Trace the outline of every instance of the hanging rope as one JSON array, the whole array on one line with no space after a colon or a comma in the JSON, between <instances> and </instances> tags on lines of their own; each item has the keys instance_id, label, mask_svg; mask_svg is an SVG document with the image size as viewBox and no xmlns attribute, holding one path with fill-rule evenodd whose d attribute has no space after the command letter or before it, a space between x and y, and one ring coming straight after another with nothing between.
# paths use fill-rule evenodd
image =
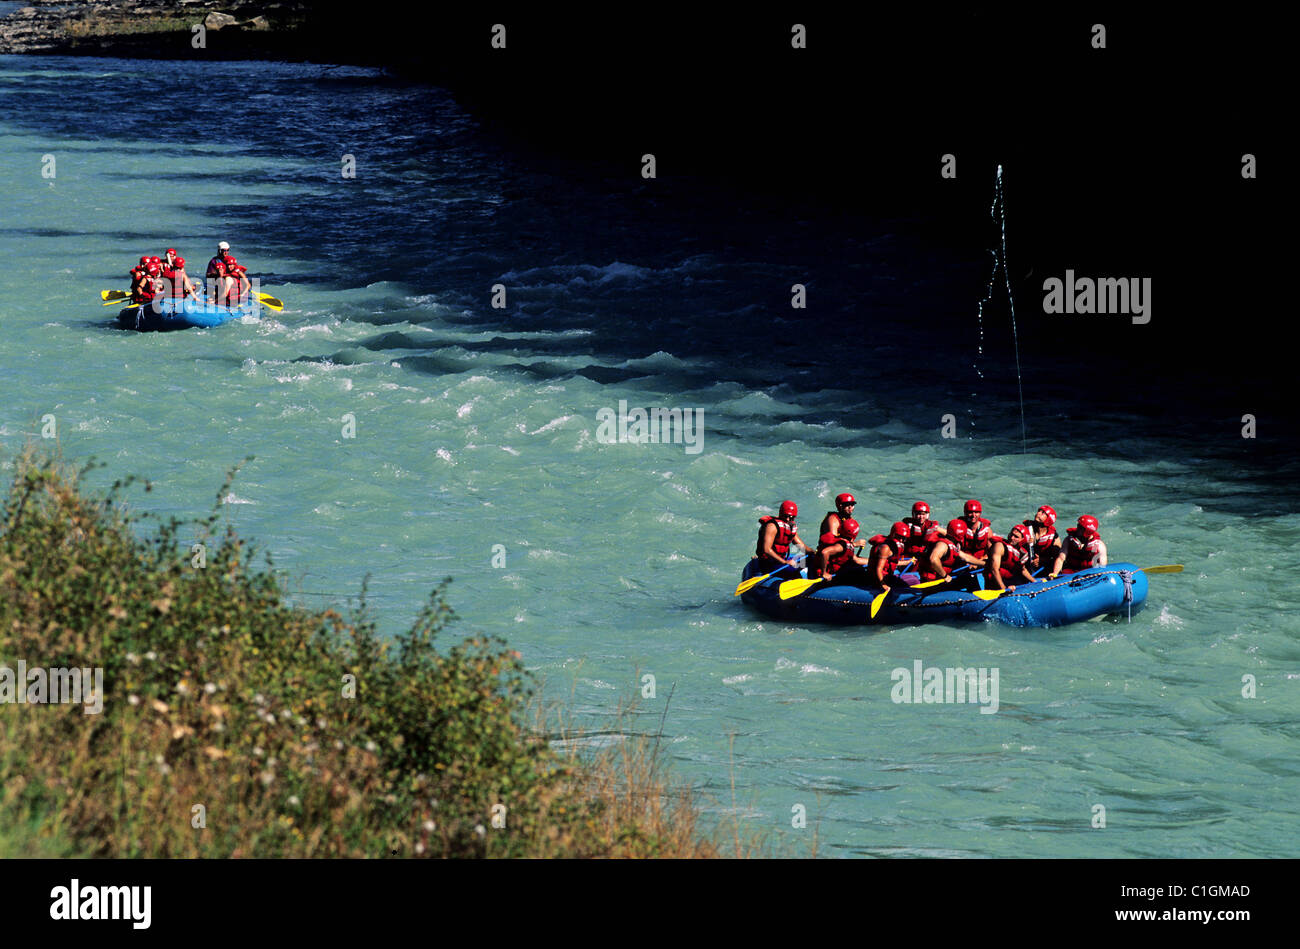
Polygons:
<instances>
[{"instance_id":1,"label":"hanging rope","mask_svg":"<svg viewBox=\"0 0 1300 949\"><path fill-rule=\"evenodd\" d=\"M1007 262L1007 250L1005 208L1002 177L1003 169L999 163L996 171L994 193L989 216L996 221L1000 230L999 248L989 250L993 258L993 265L984 297L978 303L979 353L982 354L984 333L983 318L985 304L991 302L996 278L999 268L1003 274L1012 324L1022 436L1022 454L1027 455L1027 431L1023 393L1023 385L1018 340L1018 329L1015 316L1014 303ZM977 363L976 370L982 385L983 375ZM1032 497L1027 494L1027 504L1032 505Z\"/></svg>"},{"instance_id":2,"label":"hanging rope","mask_svg":"<svg viewBox=\"0 0 1300 949\"><path fill-rule=\"evenodd\" d=\"M1027 440L1022 381L1018 342L1018 332L1014 308L1014 300L1009 278L1009 267L1007 261L1005 210L1002 186L1002 166L998 164L996 178L994 206L997 210L1001 236L1001 264L1008 301L1013 331L1022 432L1022 453L1027 454Z\"/></svg>"}]
</instances>

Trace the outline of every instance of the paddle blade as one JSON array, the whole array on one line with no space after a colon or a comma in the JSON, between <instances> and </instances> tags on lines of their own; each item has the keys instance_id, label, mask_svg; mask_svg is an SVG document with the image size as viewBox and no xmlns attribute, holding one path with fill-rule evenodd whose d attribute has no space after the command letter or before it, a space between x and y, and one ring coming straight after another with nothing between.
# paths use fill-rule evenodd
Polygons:
<instances>
[{"instance_id":1,"label":"paddle blade","mask_svg":"<svg viewBox=\"0 0 1300 949\"><path fill-rule=\"evenodd\" d=\"M939 579L912 585L911 589L923 589L947 583L952 579L951 576Z\"/></svg>"},{"instance_id":2,"label":"paddle blade","mask_svg":"<svg viewBox=\"0 0 1300 949\"><path fill-rule=\"evenodd\" d=\"M786 600L803 593L818 583L823 582L821 578L806 580L794 580L783 582L779 588L779 599Z\"/></svg>"},{"instance_id":3,"label":"paddle blade","mask_svg":"<svg viewBox=\"0 0 1300 949\"><path fill-rule=\"evenodd\" d=\"M283 310L284 306L282 301L268 294L258 293L257 297L260 303L268 308L278 312Z\"/></svg>"},{"instance_id":4,"label":"paddle blade","mask_svg":"<svg viewBox=\"0 0 1300 949\"><path fill-rule=\"evenodd\" d=\"M870 608L870 618L874 619L877 615L883 604L888 594L888 591L884 591L873 599Z\"/></svg>"},{"instance_id":5,"label":"paddle blade","mask_svg":"<svg viewBox=\"0 0 1300 949\"><path fill-rule=\"evenodd\" d=\"M1139 568L1144 572L1151 573L1176 573L1184 571L1184 565L1178 564L1161 565L1143 568Z\"/></svg>"},{"instance_id":6,"label":"paddle blade","mask_svg":"<svg viewBox=\"0 0 1300 949\"><path fill-rule=\"evenodd\" d=\"M991 600L996 599L1006 592L1005 590L973 590L971 594L981 600Z\"/></svg>"},{"instance_id":7,"label":"paddle blade","mask_svg":"<svg viewBox=\"0 0 1300 949\"><path fill-rule=\"evenodd\" d=\"M750 578L741 582L736 589L734 595L738 596L751 589L773 574L769 573L756 577Z\"/></svg>"},{"instance_id":8,"label":"paddle blade","mask_svg":"<svg viewBox=\"0 0 1300 949\"><path fill-rule=\"evenodd\" d=\"M101 299L107 301L117 301L129 297L129 292L120 290L103 290L101 293Z\"/></svg>"}]
</instances>

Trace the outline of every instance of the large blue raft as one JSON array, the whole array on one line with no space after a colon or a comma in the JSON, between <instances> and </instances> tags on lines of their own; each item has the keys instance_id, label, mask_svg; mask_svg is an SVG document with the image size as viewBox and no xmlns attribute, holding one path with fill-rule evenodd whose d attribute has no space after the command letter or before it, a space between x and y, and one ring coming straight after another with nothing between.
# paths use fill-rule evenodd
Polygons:
<instances>
[{"instance_id":1,"label":"large blue raft","mask_svg":"<svg viewBox=\"0 0 1300 949\"><path fill-rule=\"evenodd\" d=\"M261 306L256 302L249 302L237 307L231 307L190 299L163 298L147 304L136 304L128 306L118 314L119 324L124 328L145 331L161 331L183 329L194 327L212 327L241 318L256 316Z\"/></svg>"},{"instance_id":2,"label":"large blue raft","mask_svg":"<svg viewBox=\"0 0 1300 949\"><path fill-rule=\"evenodd\" d=\"M843 585L819 584L807 592L783 601L777 593L781 582L806 576L790 567L742 594L745 604L782 621L867 625L895 625L933 622L996 621L1016 627L1054 627L1107 615L1131 616L1143 608L1148 592L1147 575L1131 563L1116 563L1025 585L987 601L946 584L915 591L905 590L889 594L874 620L870 616L870 603L882 590ZM765 572L752 559L741 574L744 580Z\"/></svg>"}]
</instances>

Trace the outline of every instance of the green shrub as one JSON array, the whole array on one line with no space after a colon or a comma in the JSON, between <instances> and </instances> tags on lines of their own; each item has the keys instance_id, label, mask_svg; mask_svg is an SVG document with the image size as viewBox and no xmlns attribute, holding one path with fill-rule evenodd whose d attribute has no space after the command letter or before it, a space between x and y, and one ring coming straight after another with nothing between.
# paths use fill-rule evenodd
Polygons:
<instances>
[{"instance_id":1,"label":"green shrub","mask_svg":"<svg viewBox=\"0 0 1300 949\"><path fill-rule=\"evenodd\" d=\"M221 522L220 499L204 521L155 523L128 510L123 499L133 480L119 481L101 498L80 488L85 474L27 452L17 460L11 489L0 511L0 666L103 668L103 713L75 704L0 704L0 844L16 852L118 857L645 856L712 856L717 848L698 840L690 792L670 791L656 757L636 742L593 762L551 749L543 722L527 722L536 694L518 655L497 639L473 636L440 651L434 642L454 616L439 585L409 632L381 642L364 602L350 614L291 606L272 564L254 567L255 551ZM206 564L195 567L190 543L206 545Z\"/></svg>"}]
</instances>

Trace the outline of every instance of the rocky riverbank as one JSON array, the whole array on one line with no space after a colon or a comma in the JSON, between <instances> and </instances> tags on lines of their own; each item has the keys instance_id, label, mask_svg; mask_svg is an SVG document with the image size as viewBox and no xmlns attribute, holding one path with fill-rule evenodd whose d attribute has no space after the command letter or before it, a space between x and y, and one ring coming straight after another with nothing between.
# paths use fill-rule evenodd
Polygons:
<instances>
[{"instance_id":1,"label":"rocky riverbank","mask_svg":"<svg viewBox=\"0 0 1300 949\"><path fill-rule=\"evenodd\" d=\"M249 0L226 0L218 6L204 0L175 0L159 3L139 3L96 0L86 3L72 3L59 0L34 0L0 18L0 54L13 53L128 55L182 53L201 54L205 49L235 57L262 55L277 46L293 46L301 37L308 20L305 2L253 2ZM203 45L195 45L201 28Z\"/></svg>"}]
</instances>

